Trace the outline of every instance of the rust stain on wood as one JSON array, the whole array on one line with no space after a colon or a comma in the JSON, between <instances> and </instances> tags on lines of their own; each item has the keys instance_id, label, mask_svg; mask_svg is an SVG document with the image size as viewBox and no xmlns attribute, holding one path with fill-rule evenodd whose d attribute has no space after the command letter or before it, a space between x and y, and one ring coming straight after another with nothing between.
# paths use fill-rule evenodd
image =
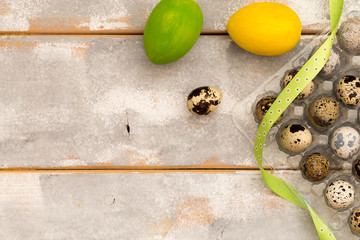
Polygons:
<instances>
[{"instance_id":1,"label":"rust stain on wood","mask_svg":"<svg viewBox=\"0 0 360 240\"><path fill-rule=\"evenodd\" d=\"M265 211L270 212L277 210L282 209L285 207L285 201L287 201L283 199L278 197L278 195L274 195L274 198L270 198L265 196L261 197L263 198L261 207L263 212Z\"/></svg>"},{"instance_id":2,"label":"rust stain on wood","mask_svg":"<svg viewBox=\"0 0 360 240\"><path fill-rule=\"evenodd\" d=\"M152 96L152 99L154 103L159 103L160 99L159 101L159 97L155 92Z\"/></svg>"},{"instance_id":3,"label":"rust stain on wood","mask_svg":"<svg viewBox=\"0 0 360 240\"><path fill-rule=\"evenodd\" d=\"M143 153L132 150L127 150L126 149L125 154L129 163L129 165L136 166L151 166L149 165L155 166L160 165L160 162L161 156L157 154L153 153Z\"/></svg>"},{"instance_id":4,"label":"rust stain on wood","mask_svg":"<svg viewBox=\"0 0 360 240\"><path fill-rule=\"evenodd\" d=\"M62 159L64 160L79 160L80 158L81 157L76 154L71 154L67 155L67 156Z\"/></svg>"},{"instance_id":5,"label":"rust stain on wood","mask_svg":"<svg viewBox=\"0 0 360 240\"><path fill-rule=\"evenodd\" d=\"M212 157L207 159L202 163L202 165L211 166L225 166L226 164L226 163L220 160L216 157Z\"/></svg>"},{"instance_id":6,"label":"rust stain on wood","mask_svg":"<svg viewBox=\"0 0 360 240\"><path fill-rule=\"evenodd\" d=\"M71 48L71 56L75 58L85 58L87 55L88 47L88 43L86 42L76 42L68 44L69 45L53 42L49 42L29 41L0 41L0 53L1 51L10 50L33 50L37 47L41 47L42 46L47 47L49 46L57 48L57 47L61 48L65 47L66 48Z\"/></svg>"},{"instance_id":7,"label":"rust stain on wood","mask_svg":"<svg viewBox=\"0 0 360 240\"><path fill-rule=\"evenodd\" d=\"M165 237L173 227L175 224L175 219L165 216L162 220L159 221L154 223L151 227L151 232L155 233L156 234L161 234L163 238L164 237Z\"/></svg>"},{"instance_id":8,"label":"rust stain on wood","mask_svg":"<svg viewBox=\"0 0 360 240\"><path fill-rule=\"evenodd\" d=\"M113 162L112 161L109 161L105 162L97 163L97 167L109 167L113 166Z\"/></svg>"},{"instance_id":9,"label":"rust stain on wood","mask_svg":"<svg viewBox=\"0 0 360 240\"><path fill-rule=\"evenodd\" d=\"M110 18L105 21L108 23L114 23L112 22L116 23L120 22L121 23L125 23L130 26L131 24L131 20L130 16L125 16L127 17L114 18Z\"/></svg>"},{"instance_id":10,"label":"rust stain on wood","mask_svg":"<svg viewBox=\"0 0 360 240\"><path fill-rule=\"evenodd\" d=\"M11 10L10 9L9 5L4 1L0 1L0 15L4 16L9 15L10 15Z\"/></svg>"},{"instance_id":11,"label":"rust stain on wood","mask_svg":"<svg viewBox=\"0 0 360 240\"><path fill-rule=\"evenodd\" d=\"M209 199L205 198L195 197L191 196L182 201L179 202L177 206L177 212L175 217L171 217L167 216L151 225L151 231L156 234L160 234L164 237L171 231L175 229L182 228L187 228L196 225L207 225L215 221L215 218L212 207L209 204Z\"/></svg>"},{"instance_id":12,"label":"rust stain on wood","mask_svg":"<svg viewBox=\"0 0 360 240\"><path fill-rule=\"evenodd\" d=\"M0 41L0 51L15 49L18 50L32 50L40 44L40 42L36 42L20 41Z\"/></svg>"},{"instance_id":13,"label":"rust stain on wood","mask_svg":"<svg viewBox=\"0 0 360 240\"><path fill-rule=\"evenodd\" d=\"M215 221L215 217L214 216L212 207L209 204L209 199L205 198L191 197L182 203L179 203L178 208L178 215L176 218L176 225L178 225L182 227L188 227L193 225L194 224L202 225L206 225L211 223Z\"/></svg>"},{"instance_id":14,"label":"rust stain on wood","mask_svg":"<svg viewBox=\"0 0 360 240\"><path fill-rule=\"evenodd\" d=\"M29 30L26 32L35 33L66 33L70 34L75 33L118 33L129 32L142 33L144 30L136 30L131 27L131 17L129 16L122 17L116 18L100 19L93 22L92 21L91 17L87 16L74 17L70 16L54 16L52 17L37 17L28 19L29 25Z\"/></svg>"},{"instance_id":15,"label":"rust stain on wood","mask_svg":"<svg viewBox=\"0 0 360 240\"><path fill-rule=\"evenodd\" d=\"M89 31L90 29L89 30L90 17L82 17L76 18L69 16L59 16L57 17L42 17L32 18L28 19L29 23L29 29L28 31L33 33L44 32L70 32Z\"/></svg>"},{"instance_id":16,"label":"rust stain on wood","mask_svg":"<svg viewBox=\"0 0 360 240\"><path fill-rule=\"evenodd\" d=\"M83 58L85 58L87 56L88 44L89 43L83 42L85 43L81 43L77 46L72 47L72 49L71 53L72 57Z\"/></svg>"}]
</instances>

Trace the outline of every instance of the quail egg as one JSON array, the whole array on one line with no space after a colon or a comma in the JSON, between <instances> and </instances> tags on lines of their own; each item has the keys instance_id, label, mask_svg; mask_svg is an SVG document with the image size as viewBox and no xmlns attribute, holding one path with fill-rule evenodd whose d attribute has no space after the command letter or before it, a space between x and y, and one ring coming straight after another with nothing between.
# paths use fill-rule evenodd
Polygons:
<instances>
[{"instance_id":1,"label":"quail egg","mask_svg":"<svg viewBox=\"0 0 360 240\"><path fill-rule=\"evenodd\" d=\"M218 107L221 102L222 98L222 92L218 89L214 87L213 87L203 86L205 87L200 87L195 89L188 95L187 102L187 106L190 112L191 112L196 115L207 115L212 112Z\"/></svg>"},{"instance_id":2,"label":"quail egg","mask_svg":"<svg viewBox=\"0 0 360 240\"><path fill-rule=\"evenodd\" d=\"M308 128L301 124L292 123L292 124L287 125L286 127L282 129L278 138L278 140L281 146L282 147L286 150L291 152L296 153L303 151L308 147L311 145L312 139L312 135Z\"/></svg>"},{"instance_id":3,"label":"quail egg","mask_svg":"<svg viewBox=\"0 0 360 240\"><path fill-rule=\"evenodd\" d=\"M355 198L355 191L353 185L347 181L346 180L338 179L339 180L332 181L327 187L325 191L325 199L329 206L337 210L343 210L347 208L354 202Z\"/></svg>"},{"instance_id":4,"label":"quail egg","mask_svg":"<svg viewBox=\"0 0 360 240\"><path fill-rule=\"evenodd\" d=\"M302 169L303 174L307 180L317 182L315 181L320 181L324 179L328 176L330 169L330 163L327 157L324 155L320 153L311 153L313 154L309 155L303 159L300 165L301 171Z\"/></svg>"},{"instance_id":5,"label":"quail egg","mask_svg":"<svg viewBox=\"0 0 360 240\"><path fill-rule=\"evenodd\" d=\"M296 98L298 100L307 98L313 91L314 89L314 83L311 81L303 90ZM290 82L293 78L299 71L299 69L295 69L287 73L284 78L282 84L283 88L285 88Z\"/></svg>"},{"instance_id":6,"label":"quail egg","mask_svg":"<svg viewBox=\"0 0 360 240\"><path fill-rule=\"evenodd\" d=\"M337 36L338 42L341 48L351 54L359 54L360 52L360 19L356 17L354 17L342 23L339 29Z\"/></svg>"},{"instance_id":7,"label":"quail egg","mask_svg":"<svg viewBox=\"0 0 360 240\"><path fill-rule=\"evenodd\" d=\"M332 46L331 52L329 58L324 66L319 73L319 77L320 76L323 78L328 78L332 77L335 72L339 69L340 65L340 55L338 51L333 47ZM311 55L312 55L317 51L320 46L317 46L313 51Z\"/></svg>"},{"instance_id":8,"label":"quail egg","mask_svg":"<svg viewBox=\"0 0 360 240\"><path fill-rule=\"evenodd\" d=\"M308 118L310 123L314 126L321 129L327 127L331 125L335 122L339 115L339 106L338 102L334 99L330 97L322 97L313 101L310 105L308 109Z\"/></svg>"},{"instance_id":9,"label":"quail egg","mask_svg":"<svg viewBox=\"0 0 360 240\"><path fill-rule=\"evenodd\" d=\"M356 235L359 235L360 233L360 207L357 207L351 214L349 220L349 224L351 228Z\"/></svg>"},{"instance_id":10,"label":"quail egg","mask_svg":"<svg viewBox=\"0 0 360 240\"><path fill-rule=\"evenodd\" d=\"M357 77L351 75L347 75L347 76L342 77L338 82L336 86L336 94L339 100L341 100L345 105L350 106L355 106L359 103L360 99L360 79Z\"/></svg>"},{"instance_id":11,"label":"quail egg","mask_svg":"<svg viewBox=\"0 0 360 240\"><path fill-rule=\"evenodd\" d=\"M256 121L261 122L265 115L272 105L276 98L275 96L268 96L264 97L257 102L255 112ZM283 115L281 115L274 124L276 124L282 119Z\"/></svg>"},{"instance_id":12,"label":"quail egg","mask_svg":"<svg viewBox=\"0 0 360 240\"><path fill-rule=\"evenodd\" d=\"M357 180L360 180L360 155L353 163L353 168L352 166L353 174Z\"/></svg>"},{"instance_id":13,"label":"quail egg","mask_svg":"<svg viewBox=\"0 0 360 240\"><path fill-rule=\"evenodd\" d=\"M360 137L358 131L352 127L348 126L342 126L334 131L331 138L330 142L330 146L335 155L343 159L347 159L350 158L356 154L360 146Z\"/></svg>"}]
</instances>

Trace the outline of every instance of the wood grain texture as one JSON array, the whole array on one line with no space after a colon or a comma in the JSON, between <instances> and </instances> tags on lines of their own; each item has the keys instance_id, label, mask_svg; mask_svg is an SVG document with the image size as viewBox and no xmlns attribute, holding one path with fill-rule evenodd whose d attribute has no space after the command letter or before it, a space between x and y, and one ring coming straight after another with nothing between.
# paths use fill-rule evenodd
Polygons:
<instances>
[{"instance_id":1,"label":"wood grain texture","mask_svg":"<svg viewBox=\"0 0 360 240\"><path fill-rule=\"evenodd\" d=\"M71 34L79 37L56 36L52 37L1 37L0 46L0 168L0 239L147 239L245 239L318 239L309 217L303 210L274 195L264 184L258 171L243 171L256 168L248 138L235 129L232 119L232 107L300 50L302 46L310 41L312 37L303 37L298 47L285 56L266 58L249 54L239 48L227 37L201 37L189 54L179 62L166 66L156 66L150 63L144 54L141 37L96 36L92 34L142 34L146 20L158 0L135 1L111 0L73 0L0 0L0 34ZM281 171L277 172L299 189L331 227L340 223L335 233L339 239L356 240L350 233L345 221L348 213L337 214L325 205L322 195L324 184L313 186L304 180L297 171ZM226 21L236 10L257 0L236 0L212 2L199 0L204 16L203 34L226 33ZM222 88L225 98L219 109L207 118L197 118L187 111L185 103L186 96L192 89L204 85L212 85ZM303 33L315 33L328 23L327 0L286 1L277 0L296 10L303 24ZM269 165L278 169L297 166L289 164L282 155ZM232 168L232 170L206 170L206 168ZM5 172L21 168L25 172ZM125 171L120 168L148 169ZM111 172L103 169L118 169Z\"/></svg>"},{"instance_id":2,"label":"wood grain texture","mask_svg":"<svg viewBox=\"0 0 360 240\"><path fill-rule=\"evenodd\" d=\"M114 33L118 34L131 33L142 33L147 19L153 8L160 1L156 0L147 0L143 1L135 0L128 1L118 0L106 0L102 1L90 0L85 1L81 0L72 1L66 0L39 0L35 1L21 0L0 0L0 32L5 33L13 32L32 33L45 33L49 34L64 33L68 34L91 33ZM210 5L209 0L199 0L197 1L202 9L204 17L203 33L226 33L226 23L232 14L242 7L255 2L262 2L259 0L246 0L212 1ZM298 1L278 0L273 2L283 3L293 9L299 16L302 22L304 33L312 33L317 32L328 24L328 0L314 0ZM349 0L346 3L352 2Z\"/></svg>"},{"instance_id":3,"label":"wood grain texture","mask_svg":"<svg viewBox=\"0 0 360 240\"><path fill-rule=\"evenodd\" d=\"M229 37L213 37L201 37L192 50L183 58L177 62L166 66L158 66L149 62L144 53L141 37L109 37L105 38L57 37L3 37L0 41L0 61L3 63L0 72L0 168L26 167L65 167L94 166L103 168L117 166L220 166L224 167L234 165L256 167L252 152L252 144L248 141L254 136L245 136L236 129L232 119L232 110L235 104L244 98L262 82L269 77L313 38L304 36L298 46L290 53L277 57L263 57L248 53L236 46ZM218 110L207 117L195 117L186 109L186 97L194 88L206 85L218 87L223 91L224 99ZM279 167L285 167L290 165L278 156L273 165Z\"/></svg>"},{"instance_id":4,"label":"wood grain texture","mask_svg":"<svg viewBox=\"0 0 360 240\"><path fill-rule=\"evenodd\" d=\"M307 213L300 208L273 194L264 184L258 171L242 171L235 173L206 174L198 173L171 173L131 174L127 173L107 174L6 173L0 175L0 221L2 228L0 239L26 239L30 240L47 239L147 239L240 239L244 240L263 239L285 240L290 238L296 240L318 240L316 232ZM334 211L327 207L322 198L311 193L311 184L302 179L298 173L285 171L281 174L298 188L326 221L331 223ZM350 235L347 225L343 222L342 231L334 231L339 240L349 240L356 239Z\"/></svg>"}]
</instances>

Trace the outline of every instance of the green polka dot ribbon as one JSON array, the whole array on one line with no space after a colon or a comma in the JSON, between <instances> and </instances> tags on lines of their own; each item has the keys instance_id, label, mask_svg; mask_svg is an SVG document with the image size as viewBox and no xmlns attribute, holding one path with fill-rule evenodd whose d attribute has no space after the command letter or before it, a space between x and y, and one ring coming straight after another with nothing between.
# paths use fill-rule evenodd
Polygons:
<instances>
[{"instance_id":1,"label":"green polka dot ribbon","mask_svg":"<svg viewBox=\"0 0 360 240\"><path fill-rule=\"evenodd\" d=\"M267 134L272 126L284 111L298 95L315 77L320 71L328 60L334 41L343 6L343 0L330 0L331 33L327 40L324 43L304 65L279 95L266 114L263 119L258 130L254 146L254 153L258 163L262 175L265 182L271 190L280 196L306 210L311 216L320 239L325 240L336 239L333 233L299 193L296 189L287 183L282 179L272 175L265 170L262 166L263 148Z\"/></svg>"}]
</instances>

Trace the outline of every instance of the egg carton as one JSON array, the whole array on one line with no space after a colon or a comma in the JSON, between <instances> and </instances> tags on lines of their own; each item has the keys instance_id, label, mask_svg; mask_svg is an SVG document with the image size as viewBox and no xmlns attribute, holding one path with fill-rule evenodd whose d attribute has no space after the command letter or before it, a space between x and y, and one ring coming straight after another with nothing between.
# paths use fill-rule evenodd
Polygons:
<instances>
[{"instance_id":1,"label":"egg carton","mask_svg":"<svg viewBox=\"0 0 360 240\"><path fill-rule=\"evenodd\" d=\"M329 175L323 180L316 182L312 182L309 191L302 193L307 199L315 199L310 204L322 217L322 211L327 213L323 219L332 229L338 239L358 239L358 235L349 227L350 215L360 204L360 179L354 176L353 164L360 155L360 151L348 158L343 159L336 155L331 148L331 140L336 130L344 126L349 126L355 129L360 133L360 103L354 107L345 106L336 96L335 91L338 80L347 75L353 75L360 78L360 55L353 55L341 48L339 42L335 39L334 48L340 56L340 64L335 72L330 75L319 75L313 80L314 90L310 96L301 100L296 100L286 109L280 122L273 126L269 132L264 147L263 166L279 166L276 168L292 169L301 171L305 182L309 181L300 169L305 158L313 153L322 153L329 159L331 168ZM243 100L234 106L233 119L236 126L253 145L259 125L255 112L257 102L265 96L277 96L282 90L283 79L289 72L302 67L313 53L327 38L330 29L324 29L291 60L277 71L273 76L259 86ZM308 109L311 103L321 97L330 97L336 99L339 105L339 115L334 124L324 129L318 128L309 122ZM312 143L306 150L300 153L289 152L279 144L279 135L283 128L292 123L298 123L307 127L312 135ZM355 202L344 209L333 209L326 200L326 188L337 179L347 180L353 186L355 193ZM360 17L360 2L354 0L347 3L344 8L341 22ZM290 176L273 168L274 173L285 180Z\"/></svg>"}]
</instances>

